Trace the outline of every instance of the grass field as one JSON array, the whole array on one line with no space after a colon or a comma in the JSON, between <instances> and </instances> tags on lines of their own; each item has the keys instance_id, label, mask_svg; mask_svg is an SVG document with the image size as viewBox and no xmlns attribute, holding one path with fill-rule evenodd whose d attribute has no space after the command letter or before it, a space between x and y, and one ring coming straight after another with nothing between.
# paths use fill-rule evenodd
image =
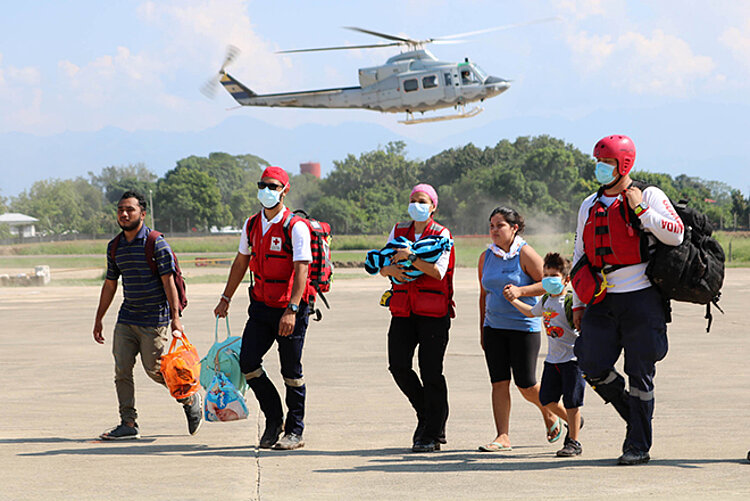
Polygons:
<instances>
[{"instance_id":1,"label":"grass field","mask_svg":"<svg viewBox=\"0 0 750 501\"><path fill-rule=\"evenodd\" d=\"M99 285L102 278L71 278L65 273L81 270L104 270L105 265L106 240L89 240L84 241L25 244L0 247L0 274L5 270L32 270L35 265L46 264L53 270L53 282L57 285ZM216 237L200 237L174 238L169 240L179 257L182 267L186 270L193 269L196 257L231 259L237 251L237 236ZM387 237L383 235L357 236L334 236L332 247L332 255L335 262L355 265L363 262L367 250L382 247ZM719 232L715 235L727 254L727 267L750 267L750 232ZM489 237L480 236L460 236L455 238L457 267L476 267L480 255L487 247ZM571 256L573 248L573 233L564 234L526 235L527 242L542 256L552 250ZM206 283L221 282L226 279L226 273L220 270L226 269L228 265L215 266L216 273L191 277L192 283ZM731 262L729 251L731 247Z\"/></svg>"}]
</instances>

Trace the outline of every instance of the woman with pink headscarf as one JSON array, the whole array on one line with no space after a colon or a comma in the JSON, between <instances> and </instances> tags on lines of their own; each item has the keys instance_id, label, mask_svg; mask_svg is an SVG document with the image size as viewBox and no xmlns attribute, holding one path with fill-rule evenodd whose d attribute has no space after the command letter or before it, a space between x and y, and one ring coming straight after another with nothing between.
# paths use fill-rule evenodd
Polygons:
<instances>
[{"instance_id":1,"label":"woman with pink headscarf","mask_svg":"<svg viewBox=\"0 0 750 501\"><path fill-rule=\"evenodd\" d=\"M455 253L452 247L442 253L436 262L428 262L421 259L409 249L400 249L392 258L393 264L381 268L381 275L394 279L389 305L392 317L388 333L388 352L389 370L398 386L408 399L416 412L418 422L413 437L412 452L431 452L440 450L440 445L446 443L445 426L448 415L447 387L443 372L443 360L448 341L448 333L454 312L453 293L453 274ZM418 184L412 189L408 211L412 220L396 224L390 234L389 241L403 236L412 242L428 236L452 239L450 231L433 220L433 215L438 205L438 196L434 188L428 184ZM405 274L405 269L410 267L423 271L422 275L413 280ZM415 351L418 347L419 377L412 366Z\"/></svg>"}]
</instances>

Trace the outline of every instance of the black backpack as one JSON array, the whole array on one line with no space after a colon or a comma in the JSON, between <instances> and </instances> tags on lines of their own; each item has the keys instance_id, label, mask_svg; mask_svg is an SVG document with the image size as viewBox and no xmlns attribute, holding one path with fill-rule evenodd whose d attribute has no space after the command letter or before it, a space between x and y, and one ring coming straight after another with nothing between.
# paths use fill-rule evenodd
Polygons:
<instances>
[{"instance_id":1,"label":"black backpack","mask_svg":"<svg viewBox=\"0 0 750 501\"><path fill-rule=\"evenodd\" d=\"M723 313L718 305L724 278L725 254L720 244L712 236L713 228L706 215L688 205L686 200L675 203L670 200L684 226L683 242L677 246L666 245L658 241L645 272L651 281L660 291L665 299L706 305L707 333L713 320L710 308L712 303ZM634 184L642 190L649 186L641 183Z\"/></svg>"}]
</instances>

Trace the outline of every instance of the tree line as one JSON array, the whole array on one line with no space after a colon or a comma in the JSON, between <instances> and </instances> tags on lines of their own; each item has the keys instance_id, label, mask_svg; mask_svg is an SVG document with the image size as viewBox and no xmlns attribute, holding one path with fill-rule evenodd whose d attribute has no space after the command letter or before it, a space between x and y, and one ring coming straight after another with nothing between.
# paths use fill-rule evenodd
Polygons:
<instances>
[{"instance_id":1,"label":"tree line","mask_svg":"<svg viewBox=\"0 0 750 501\"><path fill-rule=\"evenodd\" d=\"M486 233L488 213L497 205L507 205L557 231L573 231L580 201L599 187L594 179L594 162L591 156L559 139L544 135L500 141L494 146L481 149L472 144L445 150L423 161L408 158L404 142L393 142L374 150L335 161L332 171L323 180L304 174L292 175L293 166L284 166L290 173L291 191L287 199L289 208L303 208L316 218L330 222L336 234L381 234L387 232L395 221L408 219L406 208L411 187L420 182L431 183L439 192L439 206L436 218L458 234ZM159 177L142 164L104 167L100 173L72 179L49 179L36 182L27 190L9 200L0 196L0 213L12 210L39 218L38 229L47 234L78 233L111 234L118 230L114 215L117 201L125 190L136 189L152 200L157 228L164 232L204 231L213 226L238 226L261 207L256 198L256 183L268 161L252 154L238 155L216 152L205 157L191 156L177 161L175 167ZM750 200L725 183L680 175L634 171L631 177L661 187L672 200L688 199L693 206L706 213L717 227L746 226L750 215Z\"/></svg>"}]
</instances>

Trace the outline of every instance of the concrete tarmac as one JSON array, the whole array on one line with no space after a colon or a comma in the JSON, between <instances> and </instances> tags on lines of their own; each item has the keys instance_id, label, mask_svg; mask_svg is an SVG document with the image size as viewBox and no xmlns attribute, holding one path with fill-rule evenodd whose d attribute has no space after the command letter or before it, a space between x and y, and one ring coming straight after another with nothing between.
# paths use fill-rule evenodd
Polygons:
<instances>
[{"instance_id":1,"label":"concrete tarmac","mask_svg":"<svg viewBox=\"0 0 750 501\"><path fill-rule=\"evenodd\" d=\"M630 467L615 466L626 427L614 410L587 387L582 434L583 455L569 460L554 457L562 443L547 444L541 414L514 389L511 422L512 453L481 453L477 447L494 439L488 374L479 341L476 270L458 269L456 281L457 318L453 322L445 364L451 408L447 431L448 444L439 453L417 454L409 452L416 416L387 371L386 339L390 314L376 303L388 284L380 277L367 277L361 269L340 271L329 298L332 307L321 322L310 322L303 359L308 392L304 449L286 452L257 449L264 422L252 393L248 392L250 419L231 423L205 423L197 436L188 436L183 410L136 365L136 394L142 440L117 443L100 442L95 437L118 422L110 339L121 297L119 293L105 320L106 345L94 344L91 332L100 289L92 287L3 288L0 297L0 499L140 500L375 499L634 499L750 499L750 463L746 459L750 444L750 370L750 339L743 315L750 302L750 269L728 269L721 305L727 314L716 313L711 333L705 333L704 309L699 305L674 304L674 322L669 326L670 354L657 366L654 441L650 464ZM203 355L213 342L213 310L222 284L188 285L189 304L183 320L189 337ZM247 293L241 288L231 306L232 334L241 334L246 319ZM283 389L274 347L266 357L265 368L279 389ZM543 340L538 373L547 348Z\"/></svg>"}]
</instances>

